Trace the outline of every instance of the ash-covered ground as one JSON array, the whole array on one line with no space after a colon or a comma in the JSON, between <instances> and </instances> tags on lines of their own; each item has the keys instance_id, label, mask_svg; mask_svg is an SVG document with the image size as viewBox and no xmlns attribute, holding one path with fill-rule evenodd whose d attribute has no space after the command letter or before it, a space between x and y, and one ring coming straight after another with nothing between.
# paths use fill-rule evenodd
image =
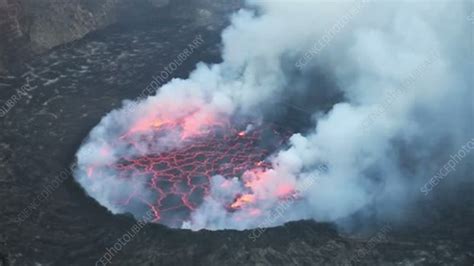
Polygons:
<instances>
[{"instance_id":1,"label":"ash-covered ground","mask_svg":"<svg viewBox=\"0 0 474 266\"><path fill-rule=\"evenodd\" d=\"M121 105L122 100L136 98L147 86L155 75L166 67L200 33L205 41L171 76L184 78L198 61L219 62L219 35L226 22L211 27L193 24L183 18L162 18L136 27L116 25L90 35L84 39L57 49L27 64L17 66L13 74L0 79L0 95L2 105L14 96L15 103L1 120L0 151L0 265L106 265L110 260L112 265L474 265L474 203L472 182L455 188L440 185L430 195L407 209L400 209L400 219L383 223L369 224L363 223L344 230L333 225L308 221L293 222L279 227L259 230L239 231L193 231L170 229L158 224L138 225L131 215L113 215L86 194L73 179L69 168L74 162L74 154L90 130L105 114ZM456 188L456 193L442 193Z\"/></svg>"}]
</instances>

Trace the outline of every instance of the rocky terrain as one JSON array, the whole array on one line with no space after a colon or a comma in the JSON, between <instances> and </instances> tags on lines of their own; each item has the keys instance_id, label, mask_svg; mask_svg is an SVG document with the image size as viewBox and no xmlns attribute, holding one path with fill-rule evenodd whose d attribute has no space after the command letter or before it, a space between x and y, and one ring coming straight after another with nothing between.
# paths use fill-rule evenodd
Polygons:
<instances>
[{"instance_id":1,"label":"rocky terrain","mask_svg":"<svg viewBox=\"0 0 474 266\"><path fill-rule=\"evenodd\" d=\"M182 16L195 21L195 23L204 23L217 12L234 8L240 2L236 1L216 1L202 0L198 1L182 0L136 0L132 1L122 0L0 0L0 51L0 72L6 72L10 65L27 60L52 48L77 40L94 31L118 22L127 23L131 21L141 20L158 15L161 9L172 10L175 16Z\"/></svg>"},{"instance_id":2,"label":"rocky terrain","mask_svg":"<svg viewBox=\"0 0 474 266\"><path fill-rule=\"evenodd\" d=\"M28 61L7 60L10 73L0 77L0 103L2 110L0 121L0 265L109 265L176 265L474 265L474 212L473 183L468 183L454 193L443 193L444 189L455 189L441 186L433 194L407 209L400 210L400 216L384 223L357 226L356 230L345 231L332 225L313 221L300 221L262 231L205 231L195 232L171 229L155 224L141 225L129 215L113 215L86 195L72 177L69 169L74 162L75 152L92 127L97 124L103 115L120 106L123 100L138 97L155 75L177 56L200 33L205 41L172 76L185 77L198 61L219 62L219 34L228 22L225 15L236 6L223 5L221 1L211 2L202 1L201 6L190 6L184 3L158 8L154 16L131 25L127 23L114 23L118 17L108 14L89 23L77 17L78 28L73 32L59 36L39 32L50 30L49 22L36 26L36 31L21 31L25 35L24 48L10 46L6 49L31 50L34 55L41 54ZM101 1L109 9L119 1ZM70 5L95 1L71 1ZM44 21L59 19L51 14ZM87 34L110 23L106 28ZM82 39L63 45L67 40ZM76 14L88 14L84 9Z\"/></svg>"}]
</instances>

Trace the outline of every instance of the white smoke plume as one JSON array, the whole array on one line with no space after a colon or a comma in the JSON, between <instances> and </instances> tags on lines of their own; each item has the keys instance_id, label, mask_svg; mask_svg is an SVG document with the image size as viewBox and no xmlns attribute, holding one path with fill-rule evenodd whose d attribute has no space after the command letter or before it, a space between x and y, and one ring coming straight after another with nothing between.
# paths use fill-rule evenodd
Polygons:
<instances>
[{"instance_id":1,"label":"white smoke plume","mask_svg":"<svg viewBox=\"0 0 474 266\"><path fill-rule=\"evenodd\" d=\"M90 195L115 212L126 212L112 203L122 193L132 190L143 191L144 184L127 184L128 180L117 181L112 171L100 179L90 179L86 174L88 166L115 162L125 153L131 155L128 147L112 147L111 141L118 138L138 121L155 118L156 114L172 119L196 110L195 116L205 119L209 116L224 117L239 114L264 116L270 105L294 95L318 95L317 86L295 86L323 71L333 79L343 96L327 113L314 113L314 126L310 131L293 134L288 148L279 151L270 157L274 169L261 173L249 170L242 179L232 178L232 186L221 187L226 178L216 176L211 183L211 193L183 227L194 229L242 229L273 226L289 221L309 218L321 221L336 221L368 208L375 210L378 216L389 217L398 209L422 196L420 186L425 183L459 146L473 138L472 124L473 46L472 36L473 26L467 18L473 9L470 1L333 1L248 1L249 8L233 15L232 24L223 33L223 63L214 65L199 64L187 80L175 79L158 90L157 94L141 102L134 113L125 115L124 109L110 112L92 132L78 154L76 177ZM219 202L233 198L238 194L250 194L252 199L236 212L230 212ZM172 133L162 141L138 148L141 153L154 152L166 143L177 143ZM289 207L281 208L280 191L290 187L297 192ZM455 179L459 181L468 178L460 169Z\"/></svg>"}]
</instances>

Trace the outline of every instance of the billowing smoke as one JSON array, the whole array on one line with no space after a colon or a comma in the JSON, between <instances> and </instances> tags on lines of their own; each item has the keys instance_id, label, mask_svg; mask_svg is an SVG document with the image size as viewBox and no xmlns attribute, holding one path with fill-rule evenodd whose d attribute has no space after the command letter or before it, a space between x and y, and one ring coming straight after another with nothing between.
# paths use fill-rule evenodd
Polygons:
<instances>
[{"instance_id":1,"label":"billowing smoke","mask_svg":"<svg viewBox=\"0 0 474 266\"><path fill-rule=\"evenodd\" d=\"M293 134L287 144L267 158L272 167L247 169L241 177L215 175L210 181L209 191L181 227L196 229L240 229L275 226L288 221L311 218L320 221L336 221L363 210L372 210L380 217L389 217L399 209L434 190L438 182L457 183L468 178L466 168L472 168L468 154L474 147L472 124L472 66L473 62L472 23L468 18L472 8L468 1L437 1L432 3L415 1L339 1L330 3L326 1L248 1L249 8L233 15L232 24L223 33L223 63L214 65L199 64L186 80L176 79L160 88L156 95L142 101L130 113L128 106L135 104L127 101L123 108L109 113L92 132L78 153L78 167L75 176L90 195L114 212L131 212L139 217L146 211L136 206L116 203L134 194L147 202L154 200L145 178L117 178L117 171L104 166L119 162L123 158L165 152L186 145L187 139L208 133L210 125L233 122L236 117L244 117L257 124L265 120L276 104L291 100L292 104L305 103L301 108L312 111L313 125L310 130ZM329 89L343 95L328 108L318 105ZM433 184L433 176L461 149L465 155L458 157ZM155 128L165 125L174 125L164 134L156 136ZM317 86L322 72L331 85ZM121 142L125 137L131 141Z\"/></svg>"}]
</instances>

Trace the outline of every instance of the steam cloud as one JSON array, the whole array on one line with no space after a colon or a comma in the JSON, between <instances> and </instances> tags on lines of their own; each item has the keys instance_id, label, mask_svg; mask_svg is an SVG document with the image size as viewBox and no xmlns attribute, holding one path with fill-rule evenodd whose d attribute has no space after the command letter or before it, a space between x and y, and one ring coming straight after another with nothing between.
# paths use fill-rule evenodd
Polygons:
<instances>
[{"instance_id":1,"label":"steam cloud","mask_svg":"<svg viewBox=\"0 0 474 266\"><path fill-rule=\"evenodd\" d=\"M326 1L248 1L249 8L233 15L232 24L223 33L223 63L214 65L199 64L187 80L175 79L158 90L157 94L142 101L133 113L124 112L132 102L125 102L123 109L112 111L92 131L77 155L79 167L74 175L90 195L114 212L130 211L137 215L143 214L143 210L123 209L112 203L124 194L139 191L145 192L144 185L130 180L116 180L114 172L103 173L100 178L92 179L87 176L88 166L109 164L132 152L128 147L112 147L112 142L138 122L157 113L170 119L177 119L194 110L200 110L193 116L204 119L209 116L226 117L233 115L248 115L264 117L275 102L294 97L307 100L308 95L323 95L309 80L318 73L326 73L343 97L326 112L315 112L313 129L292 135L289 146L269 157L274 168L263 173L247 172L242 179L232 178L230 187L222 188L225 178L216 175L211 183L211 193L183 227L194 229L243 229L278 225L291 220L314 219L321 221L336 221L363 210L372 210L380 217L388 217L404 206L423 196L419 188L430 179L455 151L472 138L472 63L472 25L468 19L470 12L470 1L436 1L432 3L412 1L340 1L330 3ZM281 203L280 190L291 187L298 193L291 205L268 223L262 223ZM254 200L235 212L230 212L221 204L238 194L251 194ZM180 142L171 134L157 143L146 143L139 149L143 154ZM457 183L467 179L467 168L472 168L467 159L445 182Z\"/></svg>"}]
</instances>

